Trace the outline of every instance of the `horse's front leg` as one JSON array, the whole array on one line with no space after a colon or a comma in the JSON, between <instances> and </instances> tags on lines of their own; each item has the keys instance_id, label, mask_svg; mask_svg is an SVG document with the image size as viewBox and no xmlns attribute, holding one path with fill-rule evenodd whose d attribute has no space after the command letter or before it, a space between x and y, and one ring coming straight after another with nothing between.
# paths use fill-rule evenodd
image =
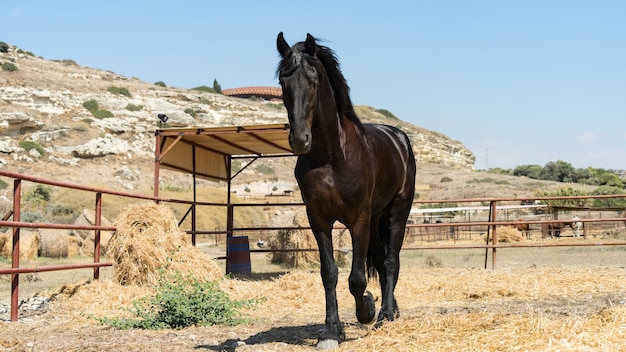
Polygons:
<instances>
[{"instance_id":1,"label":"horse's front leg","mask_svg":"<svg viewBox=\"0 0 626 352\"><path fill-rule=\"evenodd\" d=\"M338 278L338 269L334 261L332 240L330 226L326 231L322 230L316 231L314 228L314 234L318 245L321 265L320 271L325 292L326 310L325 326L318 340L318 349L328 349L336 347L341 341L345 339L345 333L341 324L338 313L338 307L336 289Z\"/></svg>"},{"instance_id":2,"label":"horse's front leg","mask_svg":"<svg viewBox=\"0 0 626 352\"><path fill-rule=\"evenodd\" d=\"M358 321L363 324L367 324L372 322L375 316L376 310L373 295L369 292L366 293L367 281L365 269L365 261L368 254L370 230L369 227L362 224L357 224L351 231L353 250L353 256L351 272L349 278L349 289L355 300L356 308L356 316ZM363 223L369 224L369 220Z\"/></svg>"}]
</instances>

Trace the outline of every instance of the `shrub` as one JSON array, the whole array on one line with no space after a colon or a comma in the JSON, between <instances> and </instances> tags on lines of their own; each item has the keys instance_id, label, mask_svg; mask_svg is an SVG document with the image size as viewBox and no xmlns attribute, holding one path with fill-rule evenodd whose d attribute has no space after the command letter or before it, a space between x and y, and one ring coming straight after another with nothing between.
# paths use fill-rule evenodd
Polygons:
<instances>
[{"instance_id":1,"label":"shrub","mask_svg":"<svg viewBox=\"0 0 626 352\"><path fill-rule=\"evenodd\" d=\"M193 88L191 90L201 91L202 92L206 92L215 93L215 91L214 89L207 86L201 86Z\"/></svg>"},{"instance_id":2,"label":"shrub","mask_svg":"<svg viewBox=\"0 0 626 352\"><path fill-rule=\"evenodd\" d=\"M98 318L99 322L121 329L161 329L165 328L182 329L190 326L231 325L243 323L247 321L240 316L238 309L255 305L259 300L234 301L230 299L227 293L221 290L217 282L209 281L201 281L191 276L184 277L179 273L175 273L166 277L162 272L155 296L145 297L134 302L131 312L136 318Z\"/></svg>"},{"instance_id":3,"label":"shrub","mask_svg":"<svg viewBox=\"0 0 626 352\"><path fill-rule=\"evenodd\" d=\"M26 141L19 141L18 144L21 148L25 149L27 152L33 149L37 150L37 151L41 156L45 155L45 150L37 143L33 141L28 141L24 140Z\"/></svg>"},{"instance_id":4,"label":"shrub","mask_svg":"<svg viewBox=\"0 0 626 352\"><path fill-rule=\"evenodd\" d=\"M141 105L128 104L126 107L127 110L135 112L137 111L141 111L143 108L143 106Z\"/></svg>"},{"instance_id":5,"label":"shrub","mask_svg":"<svg viewBox=\"0 0 626 352\"><path fill-rule=\"evenodd\" d=\"M275 174L275 172L274 168L271 167L266 165L261 164L261 165L256 166L255 170L260 173L267 175L271 175Z\"/></svg>"},{"instance_id":6,"label":"shrub","mask_svg":"<svg viewBox=\"0 0 626 352\"><path fill-rule=\"evenodd\" d=\"M184 112L195 118L196 117L196 113L193 109L189 108L188 108L184 110Z\"/></svg>"},{"instance_id":7,"label":"shrub","mask_svg":"<svg viewBox=\"0 0 626 352\"><path fill-rule=\"evenodd\" d=\"M282 103L267 103L266 106L267 106L274 109L279 110L283 110L284 108L284 104Z\"/></svg>"},{"instance_id":8,"label":"shrub","mask_svg":"<svg viewBox=\"0 0 626 352\"><path fill-rule=\"evenodd\" d=\"M18 49L17 52L19 54L23 54L28 55L34 57L34 54L33 53L29 51L25 51L21 49Z\"/></svg>"},{"instance_id":9,"label":"shrub","mask_svg":"<svg viewBox=\"0 0 626 352\"><path fill-rule=\"evenodd\" d=\"M537 197L557 197L580 196L585 196L590 195L586 191L570 187L565 187L555 190L539 190L535 192ZM543 202L547 205L551 207L558 206L564 206L583 207L590 206L591 199L557 199L553 200L544 200Z\"/></svg>"},{"instance_id":10,"label":"shrub","mask_svg":"<svg viewBox=\"0 0 626 352\"><path fill-rule=\"evenodd\" d=\"M10 62L4 62L1 67L3 71L12 72L16 71L18 70L17 66Z\"/></svg>"},{"instance_id":11,"label":"shrub","mask_svg":"<svg viewBox=\"0 0 626 352\"><path fill-rule=\"evenodd\" d=\"M3 42L0 41L0 53L8 53L9 45L7 43Z\"/></svg>"},{"instance_id":12,"label":"shrub","mask_svg":"<svg viewBox=\"0 0 626 352\"><path fill-rule=\"evenodd\" d=\"M8 183L1 179L0 180L0 189L6 189L8 187Z\"/></svg>"},{"instance_id":13,"label":"shrub","mask_svg":"<svg viewBox=\"0 0 626 352\"><path fill-rule=\"evenodd\" d=\"M113 113L107 110L98 110L96 111L91 111L92 114L95 118L100 119L112 117L114 117Z\"/></svg>"},{"instance_id":14,"label":"shrub","mask_svg":"<svg viewBox=\"0 0 626 352\"><path fill-rule=\"evenodd\" d=\"M385 109L377 109L376 111L383 115L384 116L390 119L398 120L398 119L394 114L389 111Z\"/></svg>"},{"instance_id":15,"label":"shrub","mask_svg":"<svg viewBox=\"0 0 626 352\"><path fill-rule=\"evenodd\" d=\"M87 101L86 100L83 104L83 108L84 107L89 111L99 110L99 105L97 101L92 99Z\"/></svg>"},{"instance_id":16,"label":"shrub","mask_svg":"<svg viewBox=\"0 0 626 352\"><path fill-rule=\"evenodd\" d=\"M45 185L37 184L31 191L27 193L25 199L30 202L37 203L46 202L50 201L51 197L51 188Z\"/></svg>"},{"instance_id":17,"label":"shrub","mask_svg":"<svg viewBox=\"0 0 626 352\"><path fill-rule=\"evenodd\" d=\"M451 182L453 181L452 178L448 177L449 176L445 176L441 178L440 182L442 183Z\"/></svg>"},{"instance_id":18,"label":"shrub","mask_svg":"<svg viewBox=\"0 0 626 352\"><path fill-rule=\"evenodd\" d=\"M107 110L100 110L97 101L92 99L84 102L83 105L95 118L100 119L111 117L114 117L113 113Z\"/></svg>"},{"instance_id":19,"label":"shrub","mask_svg":"<svg viewBox=\"0 0 626 352\"><path fill-rule=\"evenodd\" d=\"M117 87L111 86L113 87L108 87L107 90L110 93L116 95L122 95L127 97L131 97L131 94L127 88L123 88Z\"/></svg>"},{"instance_id":20,"label":"shrub","mask_svg":"<svg viewBox=\"0 0 626 352\"><path fill-rule=\"evenodd\" d=\"M25 212L22 212L20 217L20 221L24 222L33 223L43 223L48 221L48 219L42 214L38 212L29 212L23 211Z\"/></svg>"},{"instance_id":21,"label":"shrub","mask_svg":"<svg viewBox=\"0 0 626 352\"><path fill-rule=\"evenodd\" d=\"M167 87L165 83L161 81L157 81L159 82L155 82L154 85L162 87L165 87L163 88Z\"/></svg>"}]
</instances>

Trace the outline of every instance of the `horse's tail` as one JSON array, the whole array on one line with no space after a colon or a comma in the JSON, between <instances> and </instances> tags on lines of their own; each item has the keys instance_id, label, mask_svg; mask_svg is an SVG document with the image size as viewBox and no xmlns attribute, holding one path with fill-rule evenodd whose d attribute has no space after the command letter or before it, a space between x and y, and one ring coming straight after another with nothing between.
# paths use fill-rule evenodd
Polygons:
<instances>
[{"instance_id":1,"label":"horse's tail","mask_svg":"<svg viewBox=\"0 0 626 352\"><path fill-rule=\"evenodd\" d=\"M376 278L377 276L377 271L375 266L373 262L374 262L371 249L368 252L366 259L366 271L368 279Z\"/></svg>"},{"instance_id":2,"label":"horse's tail","mask_svg":"<svg viewBox=\"0 0 626 352\"><path fill-rule=\"evenodd\" d=\"M386 250L387 246L385 244L389 243L390 237L390 232L388 224L386 223L385 216L381 216L379 220L378 232L378 236L371 236L369 243L368 252L366 258L366 271L368 278L376 278L378 274L377 267L382 268L383 264L381 261L384 261L386 257Z\"/></svg>"}]
</instances>

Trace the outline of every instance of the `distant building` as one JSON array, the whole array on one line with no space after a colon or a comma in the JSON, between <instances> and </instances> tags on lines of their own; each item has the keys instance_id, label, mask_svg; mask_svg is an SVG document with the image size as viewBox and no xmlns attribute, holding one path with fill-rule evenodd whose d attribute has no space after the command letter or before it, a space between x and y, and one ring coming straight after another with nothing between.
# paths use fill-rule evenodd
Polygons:
<instances>
[{"instance_id":1,"label":"distant building","mask_svg":"<svg viewBox=\"0 0 626 352\"><path fill-rule=\"evenodd\" d=\"M225 89L222 91L223 95L244 98L256 97L264 100L275 101L282 101L282 89L279 87L272 87L255 86L251 87L244 87L228 89Z\"/></svg>"}]
</instances>

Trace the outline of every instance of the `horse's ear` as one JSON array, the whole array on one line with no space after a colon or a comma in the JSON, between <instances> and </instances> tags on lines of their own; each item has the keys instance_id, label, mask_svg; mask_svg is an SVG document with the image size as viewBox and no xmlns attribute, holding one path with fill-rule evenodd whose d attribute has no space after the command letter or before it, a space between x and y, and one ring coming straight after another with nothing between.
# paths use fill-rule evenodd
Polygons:
<instances>
[{"instance_id":1,"label":"horse's ear","mask_svg":"<svg viewBox=\"0 0 626 352\"><path fill-rule=\"evenodd\" d=\"M307 37L305 43L305 50L309 55L313 55L315 54L317 43L316 45L316 40L313 36L308 33L307 32Z\"/></svg>"},{"instance_id":2,"label":"horse's ear","mask_svg":"<svg viewBox=\"0 0 626 352\"><path fill-rule=\"evenodd\" d=\"M283 33L284 32L280 32L278 35L277 40L277 49L281 56L284 57L292 50L284 38Z\"/></svg>"}]
</instances>

